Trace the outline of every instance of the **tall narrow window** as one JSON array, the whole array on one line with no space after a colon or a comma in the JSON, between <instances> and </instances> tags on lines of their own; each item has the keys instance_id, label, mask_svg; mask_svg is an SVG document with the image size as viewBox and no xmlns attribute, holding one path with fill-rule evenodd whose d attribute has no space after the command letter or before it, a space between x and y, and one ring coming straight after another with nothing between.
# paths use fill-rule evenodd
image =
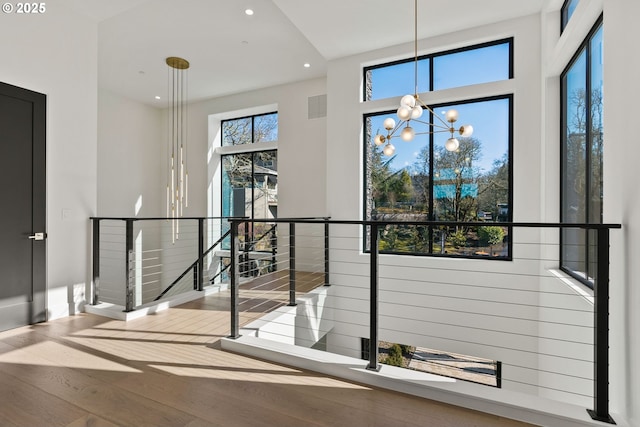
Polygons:
<instances>
[{"instance_id":1,"label":"tall narrow window","mask_svg":"<svg viewBox=\"0 0 640 427\"><path fill-rule=\"evenodd\" d=\"M221 193L222 215L226 217L246 217L250 219L272 219L277 217L278 196L277 195L278 183L277 150L272 149L256 151L260 144L268 142L276 142L278 137L278 116L276 112L225 120L221 124L223 153L221 158L222 174ZM242 227L240 240L253 241L259 239L264 242L268 241L263 235L270 225L263 223L257 223L246 230Z\"/></svg>"},{"instance_id":2,"label":"tall narrow window","mask_svg":"<svg viewBox=\"0 0 640 427\"><path fill-rule=\"evenodd\" d=\"M278 137L278 116L277 112L270 113L225 120L221 122L222 140L222 145L230 153L222 155L222 212L224 216L247 217L253 219L268 219L277 217L277 150L256 151L258 144L266 142L276 142Z\"/></svg>"},{"instance_id":3,"label":"tall narrow window","mask_svg":"<svg viewBox=\"0 0 640 427\"><path fill-rule=\"evenodd\" d=\"M603 205L602 182L603 152L603 105L602 18L600 18L561 77L561 91L562 109L561 126L562 131L561 152L562 181L561 186L561 221L567 223L602 223ZM582 229L564 229L561 236L561 265L563 269L592 287L597 272L596 241L595 231L586 231Z\"/></svg>"}]
</instances>

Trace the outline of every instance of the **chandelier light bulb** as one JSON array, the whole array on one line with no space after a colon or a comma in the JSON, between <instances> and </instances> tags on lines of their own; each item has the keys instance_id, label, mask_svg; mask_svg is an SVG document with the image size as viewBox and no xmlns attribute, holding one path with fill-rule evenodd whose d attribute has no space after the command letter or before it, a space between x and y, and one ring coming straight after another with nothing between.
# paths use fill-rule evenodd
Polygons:
<instances>
[{"instance_id":1,"label":"chandelier light bulb","mask_svg":"<svg viewBox=\"0 0 640 427\"><path fill-rule=\"evenodd\" d=\"M392 118L388 118L384 120L383 125L386 130L391 131L395 126L395 120Z\"/></svg>"},{"instance_id":2,"label":"chandelier light bulb","mask_svg":"<svg viewBox=\"0 0 640 427\"><path fill-rule=\"evenodd\" d=\"M445 147L447 151L452 152L457 150L459 146L459 141L455 138L452 137L447 140L445 144Z\"/></svg>"},{"instance_id":3,"label":"chandelier light bulb","mask_svg":"<svg viewBox=\"0 0 640 427\"><path fill-rule=\"evenodd\" d=\"M412 111L411 107L406 106L402 106L398 108L397 113L398 118L402 121L406 121L411 119Z\"/></svg>"},{"instance_id":4,"label":"chandelier light bulb","mask_svg":"<svg viewBox=\"0 0 640 427\"><path fill-rule=\"evenodd\" d=\"M445 118L447 122L452 123L458 120L458 111L454 109L449 109L445 114Z\"/></svg>"},{"instance_id":5,"label":"chandelier light bulb","mask_svg":"<svg viewBox=\"0 0 640 427\"><path fill-rule=\"evenodd\" d=\"M402 97L401 102L400 101L401 106L405 106L409 108L413 108L416 104L416 100L414 96L412 95L406 95Z\"/></svg>"},{"instance_id":6,"label":"chandelier light bulb","mask_svg":"<svg viewBox=\"0 0 640 427\"><path fill-rule=\"evenodd\" d=\"M387 156L391 156L393 155L395 151L395 147L390 143L387 143L383 149L383 153Z\"/></svg>"},{"instance_id":7,"label":"chandelier light bulb","mask_svg":"<svg viewBox=\"0 0 640 427\"><path fill-rule=\"evenodd\" d=\"M411 115L411 119L418 119L422 116L423 112L423 110L421 106L419 105L415 105L417 106L413 107Z\"/></svg>"},{"instance_id":8,"label":"chandelier light bulb","mask_svg":"<svg viewBox=\"0 0 640 427\"><path fill-rule=\"evenodd\" d=\"M465 125L460 127L459 132L462 137L470 137L473 133L473 126L469 125Z\"/></svg>"},{"instance_id":9,"label":"chandelier light bulb","mask_svg":"<svg viewBox=\"0 0 640 427\"><path fill-rule=\"evenodd\" d=\"M412 141L415 135L415 132L413 128L409 126L408 126L403 129L401 133L401 138L405 141L407 142Z\"/></svg>"},{"instance_id":10,"label":"chandelier light bulb","mask_svg":"<svg viewBox=\"0 0 640 427\"><path fill-rule=\"evenodd\" d=\"M383 144L385 141L385 137L379 134L375 136L374 141L375 145L379 146Z\"/></svg>"}]
</instances>

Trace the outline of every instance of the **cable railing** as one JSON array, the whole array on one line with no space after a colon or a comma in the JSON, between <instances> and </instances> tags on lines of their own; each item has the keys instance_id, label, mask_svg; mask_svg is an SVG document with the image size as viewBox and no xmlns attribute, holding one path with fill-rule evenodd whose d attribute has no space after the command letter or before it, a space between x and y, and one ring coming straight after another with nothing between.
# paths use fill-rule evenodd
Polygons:
<instances>
[{"instance_id":1,"label":"cable railing","mask_svg":"<svg viewBox=\"0 0 640 427\"><path fill-rule=\"evenodd\" d=\"M228 219L219 217L201 217L170 219L164 218L133 218L91 217L93 232L93 255L92 305L107 303L123 307L123 311L129 312L145 305L193 291L200 291L211 286L227 286L228 280L225 273L229 264L222 246L229 235ZM179 221L179 236L175 235L176 226L171 221Z\"/></svg>"},{"instance_id":2,"label":"cable railing","mask_svg":"<svg viewBox=\"0 0 640 427\"><path fill-rule=\"evenodd\" d=\"M608 363L609 238L611 231L622 227L616 224L581 224L499 223L509 229L509 242L495 243L495 253L509 253L509 258L496 262L487 257L410 256L382 252L380 239L387 227L408 224L404 221L344 221L309 219L279 219L268 221L281 229L277 241L277 274L268 280L251 282L242 278L244 260L240 240L240 221L230 220L230 246L231 338L239 338L240 333L289 344L362 359L365 369L376 371L385 363L450 379L464 380L478 387L491 386L505 393L517 392L585 407L594 420L613 422L609 414ZM561 229L592 230L597 236L597 266L592 289L564 273L559 266ZM427 227L483 227L486 223L457 223L426 221L409 224Z\"/></svg>"}]
</instances>

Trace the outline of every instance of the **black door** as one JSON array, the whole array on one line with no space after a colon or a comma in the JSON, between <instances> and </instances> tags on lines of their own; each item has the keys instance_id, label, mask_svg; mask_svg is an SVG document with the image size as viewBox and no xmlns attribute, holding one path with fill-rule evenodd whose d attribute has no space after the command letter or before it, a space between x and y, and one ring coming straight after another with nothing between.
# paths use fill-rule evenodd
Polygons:
<instances>
[{"instance_id":1,"label":"black door","mask_svg":"<svg viewBox=\"0 0 640 427\"><path fill-rule=\"evenodd\" d=\"M46 259L45 233L46 193L45 157L46 147L45 131L46 127L46 96L0 82L0 331L29 324L45 321Z\"/></svg>"}]
</instances>

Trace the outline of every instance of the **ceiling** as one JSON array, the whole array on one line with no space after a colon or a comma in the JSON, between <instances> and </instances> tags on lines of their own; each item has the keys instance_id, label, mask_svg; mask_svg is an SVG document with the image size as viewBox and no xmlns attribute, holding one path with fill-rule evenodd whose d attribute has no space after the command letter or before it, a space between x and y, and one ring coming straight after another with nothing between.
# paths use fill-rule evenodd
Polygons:
<instances>
[{"instance_id":1,"label":"ceiling","mask_svg":"<svg viewBox=\"0 0 640 427\"><path fill-rule=\"evenodd\" d=\"M179 56L189 60L189 100L196 100L232 94L326 75L327 61L349 55L413 41L413 0L101 0L61 0L69 7L99 22L98 78L100 86L144 103L161 107L165 105L168 70L164 59L169 56ZM418 37L423 38L539 12L547 0L468 0L446 1L418 0ZM256 12L248 17L244 12L249 7ZM302 67L305 62L311 64L309 68Z\"/></svg>"}]
</instances>

